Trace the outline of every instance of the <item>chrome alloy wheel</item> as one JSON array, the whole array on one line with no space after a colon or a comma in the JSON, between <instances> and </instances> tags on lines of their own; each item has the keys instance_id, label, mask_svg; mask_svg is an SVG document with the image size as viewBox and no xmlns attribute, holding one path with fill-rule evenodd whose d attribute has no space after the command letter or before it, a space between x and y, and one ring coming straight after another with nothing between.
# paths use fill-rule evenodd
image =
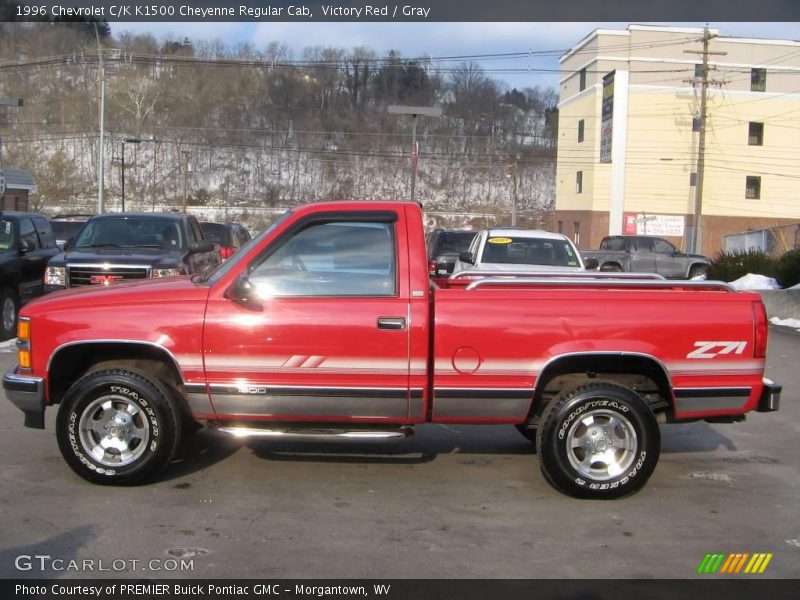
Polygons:
<instances>
[{"instance_id":1,"label":"chrome alloy wheel","mask_svg":"<svg viewBox=\"0 0 800 600\"><path fill-rule=\"evenodd\" d=\"M630 421L619 413L600 409L588 412L573 424L567 435L567 453L570 464L581 475L596 481L609 480L620 475L628 470L636 459L637 439L636 433Z\"/></svg>"},{"instance_id":2,"label":"chrome alloy wheel","mask_svg":"<svg viewBox=\"0 0 800 600\"><path fill-rule=\"evenodd\" d=\"M93 458L104 466L119 467L132 463L144 453L150 438L150 428L149 419L145 416L140 407L122 396L108 395L95 399L82 413L79 423L79 438L83 447Z\"/></svg>"},{"instance_id":3,"label":"chrome alloy wheel","mask_svg":"<svg viewBox=\"0 0 800 600\"><path fill-rule=\"evenodd\" d=\"M16 316L16 307L13 297L8 296L3 300L2 313L2 320L4 331L10 331L13 329Z\"/></svg>"}]
</instances>

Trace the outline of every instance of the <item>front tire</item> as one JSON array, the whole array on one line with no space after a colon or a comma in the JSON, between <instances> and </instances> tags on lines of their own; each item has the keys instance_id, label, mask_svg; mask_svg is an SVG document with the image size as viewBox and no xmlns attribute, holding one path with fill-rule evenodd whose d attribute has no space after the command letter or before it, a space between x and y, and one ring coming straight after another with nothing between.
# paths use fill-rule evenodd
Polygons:
<instances>
[{"instance_id":1,"label":"front tire","mask_svg":"<svg viewBox=\"0 0 800 600\"><path fill-rule=\"evenodd\" d=\"M58 444L63 457L74 472L88 481L101 484L130 484L143 483L155 477L174 457L181 438L181 420L180 413L168 390L160 381L137 371L118 369L108 369L87 374L72 385L66 393L58 413L56 429Z\"/></svg>"},{"instance_id":2,"label":"front tire","mask_svg":"<svg viewBox=\"0 0 800 600\"><path fill-rule=\"evenodd\" d=\"M632 390L612 383L594 382L577 386L558 395L545 410L537 442L537 450L543 475L559 491L578 498L609 499L617 498L636 492L644 486L657 464L660 451L660 430L654 414L647 404Z\"/></svg>"},{"instance_id":3,"label":"front tire","mask_svg":"<svg viewBox=\"0 0 800 600\"><path fill-rule=\"evenodd\" d=\"M0 341L4 341L16 337L17 322L19 307L19 302L17 296L11 288L4 287L0 289Z\"/></svg>"}]
</instances>

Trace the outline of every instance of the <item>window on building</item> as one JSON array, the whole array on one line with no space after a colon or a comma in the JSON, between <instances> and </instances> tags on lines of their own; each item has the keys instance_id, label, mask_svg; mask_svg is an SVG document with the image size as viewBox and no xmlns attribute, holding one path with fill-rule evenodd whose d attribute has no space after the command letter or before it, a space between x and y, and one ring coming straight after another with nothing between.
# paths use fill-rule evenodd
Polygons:
<instances>
[{"instance_id":1,"label":"window on building","mask_svg":"<svg viewBox=\"0 0 800 600\"><path fill-rule=\"evenodd\" d=\"M748 144L751 145L762 146L763 144L764 124L756 122L749 122Z\"/></svg>"},{"instance_id":2,"label":"window on building","mask_svg":"<svg viewBox=\"0 0 800 600\"><path fill-rule=\"evenodd\" d=\"M576 246L580 246L580 222L574 222L573 227L573 241Z\"/></svg>"},{"instance_id":3,"label":"window on building","mask_svg":"<svg viewBox=\"0 0 800 600\"><path fill-rule=\"evenodd\" d=\"M746 176L746 199L760 199L761 193L761 176Z\"/></svg>"},{"instance_id":4,"label":"window on building","mask_svg":"<svg viewBox=\"0 0 800 600\"><path fill-rule=\"evenodd\" d=\"M558 233L563 234L564 222L559 220L557 223L558 231Z\"/></svg>"},{"instance_id":5,"label":"window on building","mask_svg":"<svg viewBox=\"0 0 800 600\"><path fill-rule=\"evenodd\" d=\"M582 119L578 121L578 140L577 140L579 143L584 141L585 127L585 121L586 120Z\"/></svg>"},{"instance_id":6,"label":"window on building","mask_svg":"<svg viewBox=\"0 0 800 600\"><path fill-rule=\"evenodd\" d=\"M578 194L582 193L583 181L583 173L582 171L578 171L576 175L576 193L579 193Z\"/></svg>"},{"instance_id":7,"label":"window on building","mask_svg":"<svg viewBox=\"0 0 800 600\"><path fill-rule=\"evenodd\" d=\"M699 132L701 129L701 121L700 117L694 117L692 123L692 131L695 132Z\"/></svg>"},{"instance_id":8,"label":"window on building","mask_svg":"<svg viewBox=\"0 0 800 600\"><path fill-rule=\"evenodd\" d=\"M697 184L697 173L695 172L691 172L690 175L690 186L696 186Z\"/></svg>"},{"instance_id":9,"label":"window on building","mask_svg":"<svg viewBox=\"0 0 800 600\"><path fill-rule=\"evenodd\" d=\"M762 68L752 68L751 71L751 91L759 91L761 92L766 91L766 69Z\"/></svg>"},{"instance_id":10,"label":"window on building","mask_svg":"<svg viewBox=\"0 0 800 600\"><path fill-rule=\"evenodd\" d=\"M703 67L702 63L698 64L694 64L694 77L697 78L702 78L703 76Z\"/></svg>"},{"instance_id":11,"label":"window on building","mask_svg":"<svg viewBox=\"0 0 800 600\"><path fill-rule=\"evenodd\" d=\"M580 70L579 75L579 91L582 91L586 89L586 69L584 68Z\"/></svg>"}]
</instances>

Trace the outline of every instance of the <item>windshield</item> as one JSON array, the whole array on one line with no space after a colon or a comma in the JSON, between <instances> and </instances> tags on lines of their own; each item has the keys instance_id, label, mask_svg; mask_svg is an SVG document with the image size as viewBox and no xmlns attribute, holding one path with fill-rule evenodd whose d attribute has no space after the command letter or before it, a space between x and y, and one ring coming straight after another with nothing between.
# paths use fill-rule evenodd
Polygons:
<instances>
[{"instance_id":1,"label":"windshield","mask_svg":"<svg viewBox=\"0 0 800 600\"><path fill-rule=\"evenodd\" d=\"M14 230L12 221L5 219L0 219L0 251L10 250L14 244Z\"/></svg>"},{"instance_id":2,"label":"windshield","mask_svg":"<svg viewBox=\"0 0 800 600\"><path fill-rule=\"evenodd\" d=\"M566 240L522 237L493 236L488 238L484 248L481 262L486 263L519 264L526 264L571 267L581 267L579 259L571 245Z\"/></svg>"},{"instance_id":3,"label":"windshield","mask_svg":"<svg viewBox=\"0 0 800 600\"><path fill-rule=\"evenodd\" d=\"M214 284L234 267L238 264L242 256L246 255L250 250L268 235L279 225L287 219L292 213L290 209L270 225L260 234L250 240L244 245L239 248L229 259L217 267L197 277L194 281L199 282L208 282L212 285Z\"/></svg>"},{"instance_id":4,"label":"windshield","mask_svg":"<svg viewBox=\"0 0 800 600\"><path fill-rule=\"evenodd\" d=\"M72 248L115 247L148 247L175 250L184 250L187 246L177 220L163 218L117 216L112 217L95 218L88 221L75 240Z\"/></svg>"}]
</instances>

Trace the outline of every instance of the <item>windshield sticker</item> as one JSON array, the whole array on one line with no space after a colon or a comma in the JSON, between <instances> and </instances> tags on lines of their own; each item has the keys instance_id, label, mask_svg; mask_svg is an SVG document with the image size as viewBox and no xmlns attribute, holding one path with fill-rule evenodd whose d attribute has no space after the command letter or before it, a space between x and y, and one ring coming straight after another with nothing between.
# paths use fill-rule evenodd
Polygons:
<instances>
[{"instance_id":1,"label":"windshield sticker","mask_svg":"<svg viewBox=\"0 0 800 600\"><path fill-rule=\"evenodd\" d=\"M512 239L511 238L503 237L492 237L494 238L490 238L486 241L489 243L496 244L508 244L512 243Z\"/></svg>"},{"instance_id":2,"label":"windshield sticker","mask_svg":"<svg viewBox=\"0 0 800 600\"><path fill-rule=\"evenodd\" d=\"M11 232L11 222L9 221L5 221L4 226L5 224L5 229L4 233L6 234L10 234Z\"/></svg>"}]
</instances>

